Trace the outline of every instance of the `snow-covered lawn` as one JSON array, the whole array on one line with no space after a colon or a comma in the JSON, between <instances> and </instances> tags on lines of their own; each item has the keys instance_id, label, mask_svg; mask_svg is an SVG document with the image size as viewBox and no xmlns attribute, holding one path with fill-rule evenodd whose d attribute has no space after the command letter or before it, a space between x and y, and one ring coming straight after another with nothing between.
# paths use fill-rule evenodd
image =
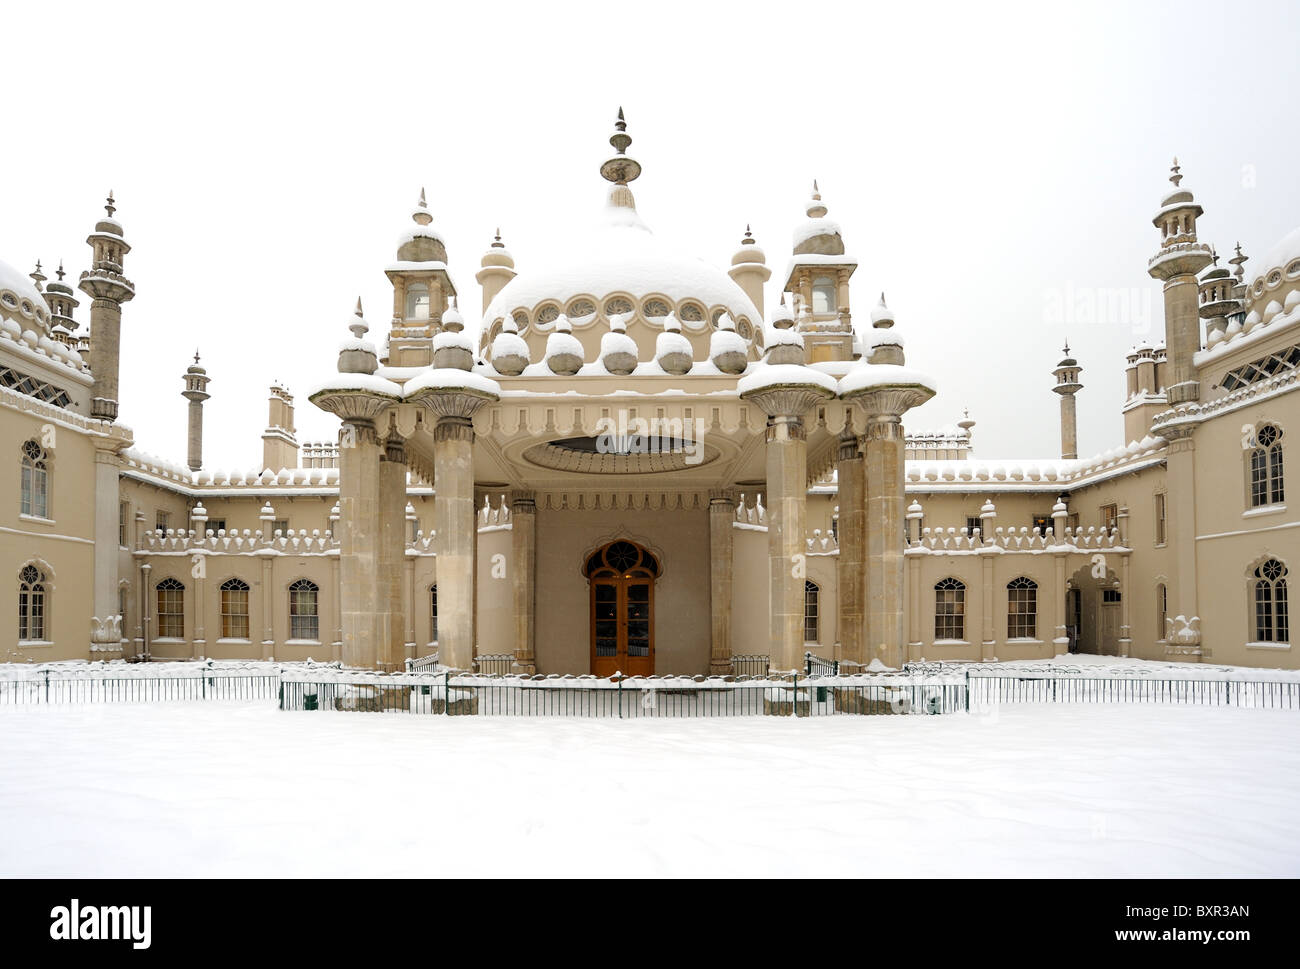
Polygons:
<instances>
[{"instance_id":1,"label":"snow-covered lawn","mask_svg":"<svg viewBox=\"0 0 1300 969\"><path fill-rule=\"evenodd\" d=\"M1300 875L1300 840L1294 833L1300 799L1300 712L1202 707L1069 705L1005 707L992 716L577 720L281 712L270 702L0 707L0 874L217 876L232 875L649 875Z\"/></svg>"}]
</instances>

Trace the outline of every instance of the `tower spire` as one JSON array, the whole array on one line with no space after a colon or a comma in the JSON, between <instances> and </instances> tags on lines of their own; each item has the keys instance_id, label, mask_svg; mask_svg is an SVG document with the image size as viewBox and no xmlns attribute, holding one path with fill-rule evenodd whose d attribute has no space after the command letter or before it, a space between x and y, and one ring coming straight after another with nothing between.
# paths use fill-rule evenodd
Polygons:
<instances>
[{"instance_id":1,"label":"tower spire","mask_svg":"<svg viewBox=\"0 0 1300 969\"><path fill-rule=\"evenodd\" d=\"M1175 187L1178 187L1183 177L1180 172L1180 166L1177 157L1174 156L1169 179Z\"/></svg>"},{"instance_id":2,"label":"tower spire","mask_svg":"<svg viewBox=\"0 0 1300 969\"><path fill-rule=\"evenodd\" d=\"M627 184L641 175L641 164L625 154L633 139L626 132L626 123L621 106L615 124L615 130L608 141L617 153L602 164L600 170L602 177L615 185L610 194L611 205L635 209L635 201Z\"/></svg>"}]
</instances>

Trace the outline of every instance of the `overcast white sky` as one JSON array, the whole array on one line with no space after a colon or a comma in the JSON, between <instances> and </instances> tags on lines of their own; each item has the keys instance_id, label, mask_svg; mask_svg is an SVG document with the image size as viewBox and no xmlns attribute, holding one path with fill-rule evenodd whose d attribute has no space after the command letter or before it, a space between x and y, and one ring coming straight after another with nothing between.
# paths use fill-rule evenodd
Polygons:
<instances>
[{"instance_id":1,"label":"overcast white sky","mask_svg":"<svg viewBox=\"0 0 1300 969\"><path fill-rule=\"evenodd\" d=\"M1066 336L1085 370L1079 404L1081 454L1121 445L1124 353L1139 338L1161 339L1160 288L1144 271L1159 238L1151 223L1174 153L1205 212L1200 233L1228 256L1234 240L1259 257L1300 220L1295 113L1300 6L1285 2L1151 2L1096 5L837 3L494 3L242 4L8 4L0 76L8 103L0 179L0 259L27 270L37 257L79 273L89 262L85 239L111 186L132 248L126 268L139 293L124 313L121 419L135 429L137 446L183 464L186 422L181 377L197 345L212 379L206 413L205 467L259 466L268 384L278 378L297 395L299 440L333 438L335 422L306 401L306 389L335 368L337 347L358 292L377 331L391 315L391 289L382 271L421 185L448 243L451 269L471 321L480 307L474 272L497 224L522 271L571 237L604 200L599 174L615 109L623 104L644 174L634 187L643 219L688 251L725 267L748 221L775 270L767 298L773 300L813 176L858 261L852 304L861 323L883 288L908 338L908 361L939 379L940 395L907 418L911 429L948 424L970 407L978 456L1053 456L1060 451L1051 374Z\"/></svg>"}]
</instances>

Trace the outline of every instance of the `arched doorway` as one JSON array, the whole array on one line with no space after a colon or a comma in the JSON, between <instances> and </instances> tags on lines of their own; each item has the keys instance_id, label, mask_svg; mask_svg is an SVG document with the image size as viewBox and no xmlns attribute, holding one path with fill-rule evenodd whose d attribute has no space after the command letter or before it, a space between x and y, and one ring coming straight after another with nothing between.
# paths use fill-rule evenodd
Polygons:
<instances>
[{"instance_id":1,"label":"arched doorway","mask_svg":"<svg viewBox=\"0 0 1300 969\"><path fill-rule=\"evenodd\" d=\"M609 676L615 673L648 676L654 673L654 585L660 570L656 558L641 546L621 539L598 549L588 557L584 570L590 585L591 671L598 676Z\"/></svg>"},{"instance_id":2,"label":"arched doorway","mask_svg":"<svg viewBox=\"0 0 1300 969\"><path fill-rule=\"evenodd\" d=\"M1067 581L1065 612L1067 633L1071 641L1070 652L1104 655L1119 655L1122 630L1122 592L1119 579L1113 570L1098 563L1090 563L1079 568Z\"/></svg>"}]
</instances>

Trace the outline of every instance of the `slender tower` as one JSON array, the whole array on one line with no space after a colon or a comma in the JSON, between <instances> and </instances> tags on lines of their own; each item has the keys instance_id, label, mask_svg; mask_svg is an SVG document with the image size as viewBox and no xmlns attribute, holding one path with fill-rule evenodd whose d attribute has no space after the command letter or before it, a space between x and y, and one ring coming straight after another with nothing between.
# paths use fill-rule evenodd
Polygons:
<instances>
[{"instance_id":1,"label":"slender tower","mask_svg":"<svg viewBox=\"0 0 1300 969\"><path fill-rule=\"evenodd\" d=\"M1068 341L1064 348L1064 356L1053 372L1057 380L1052 390L1060 396L1061 455L1063 459L1077 459L1077 432L1075 395L1083 386L1079 380L1081 369L1075 359L1071 357Z\"/></svg>"},{"instance_id":2,"label":"slender tower","mask_svg":"<svg viewBox=\"0 0 1300 969\"><path fill-rule=\"evenodd\" d=\"M482 311L485 315L492 301L500 290L517 275L513 258L502 240L499 227L497 229L493 241L481 259L481 268L475 276L482 289ZM484 320L484 331L495 321Z\"/></svg>"},{"instance_id":3,"label":"slender tower","mask_svg":"<svg viewBox=\"0 0 1300 969\"><path fill-rule=\"evenodd\" d=\"M184 377L185 389L181 394L189 400L188 417L188 467L194 472L202 467L203 403L211 396L205 391L210 379L200 364L199 354L196 349L193 365L188 368Z\"/></svg>"},{"instance_id":4,"label":"slender tower","mask_svg":"<svg viewBox=\"0 0 1300 969\"><path fill-rule=\"evenodd\" d=\"M1161 248L1148 264L1149 275L1164 282L1165 330L1169 377L1166 382L1169 405L1173 406L1199 400L1199 386L1193 356L1201 348L1200 329L1198 273L1211 263L1211 249L1197 240L1196 220L1203 212L1190 191L1181 188L1180 167L1175 157L1170 178L1175 188L1165 195L1152 223L1161 231Z\"/></svg>"},{"instance_id":5,"label":"slender tower","mask_svg":"<svg viewBox=\"0 0 1300 969\"><path fill-rule=\"evenodd\" d=\"M118 410L121 305L135 296L134 284L123 275L123 260L131 247L125 242L122 225L114 219L115 203L111 190L105 204L107 216L96 223L94 230L86 239L93 252L92 268L82 273L78 287L92 298L90 313L90 364L94 381L91 406L91 417L111 421L116 421Z\"/></svg>"}]
</instances>

